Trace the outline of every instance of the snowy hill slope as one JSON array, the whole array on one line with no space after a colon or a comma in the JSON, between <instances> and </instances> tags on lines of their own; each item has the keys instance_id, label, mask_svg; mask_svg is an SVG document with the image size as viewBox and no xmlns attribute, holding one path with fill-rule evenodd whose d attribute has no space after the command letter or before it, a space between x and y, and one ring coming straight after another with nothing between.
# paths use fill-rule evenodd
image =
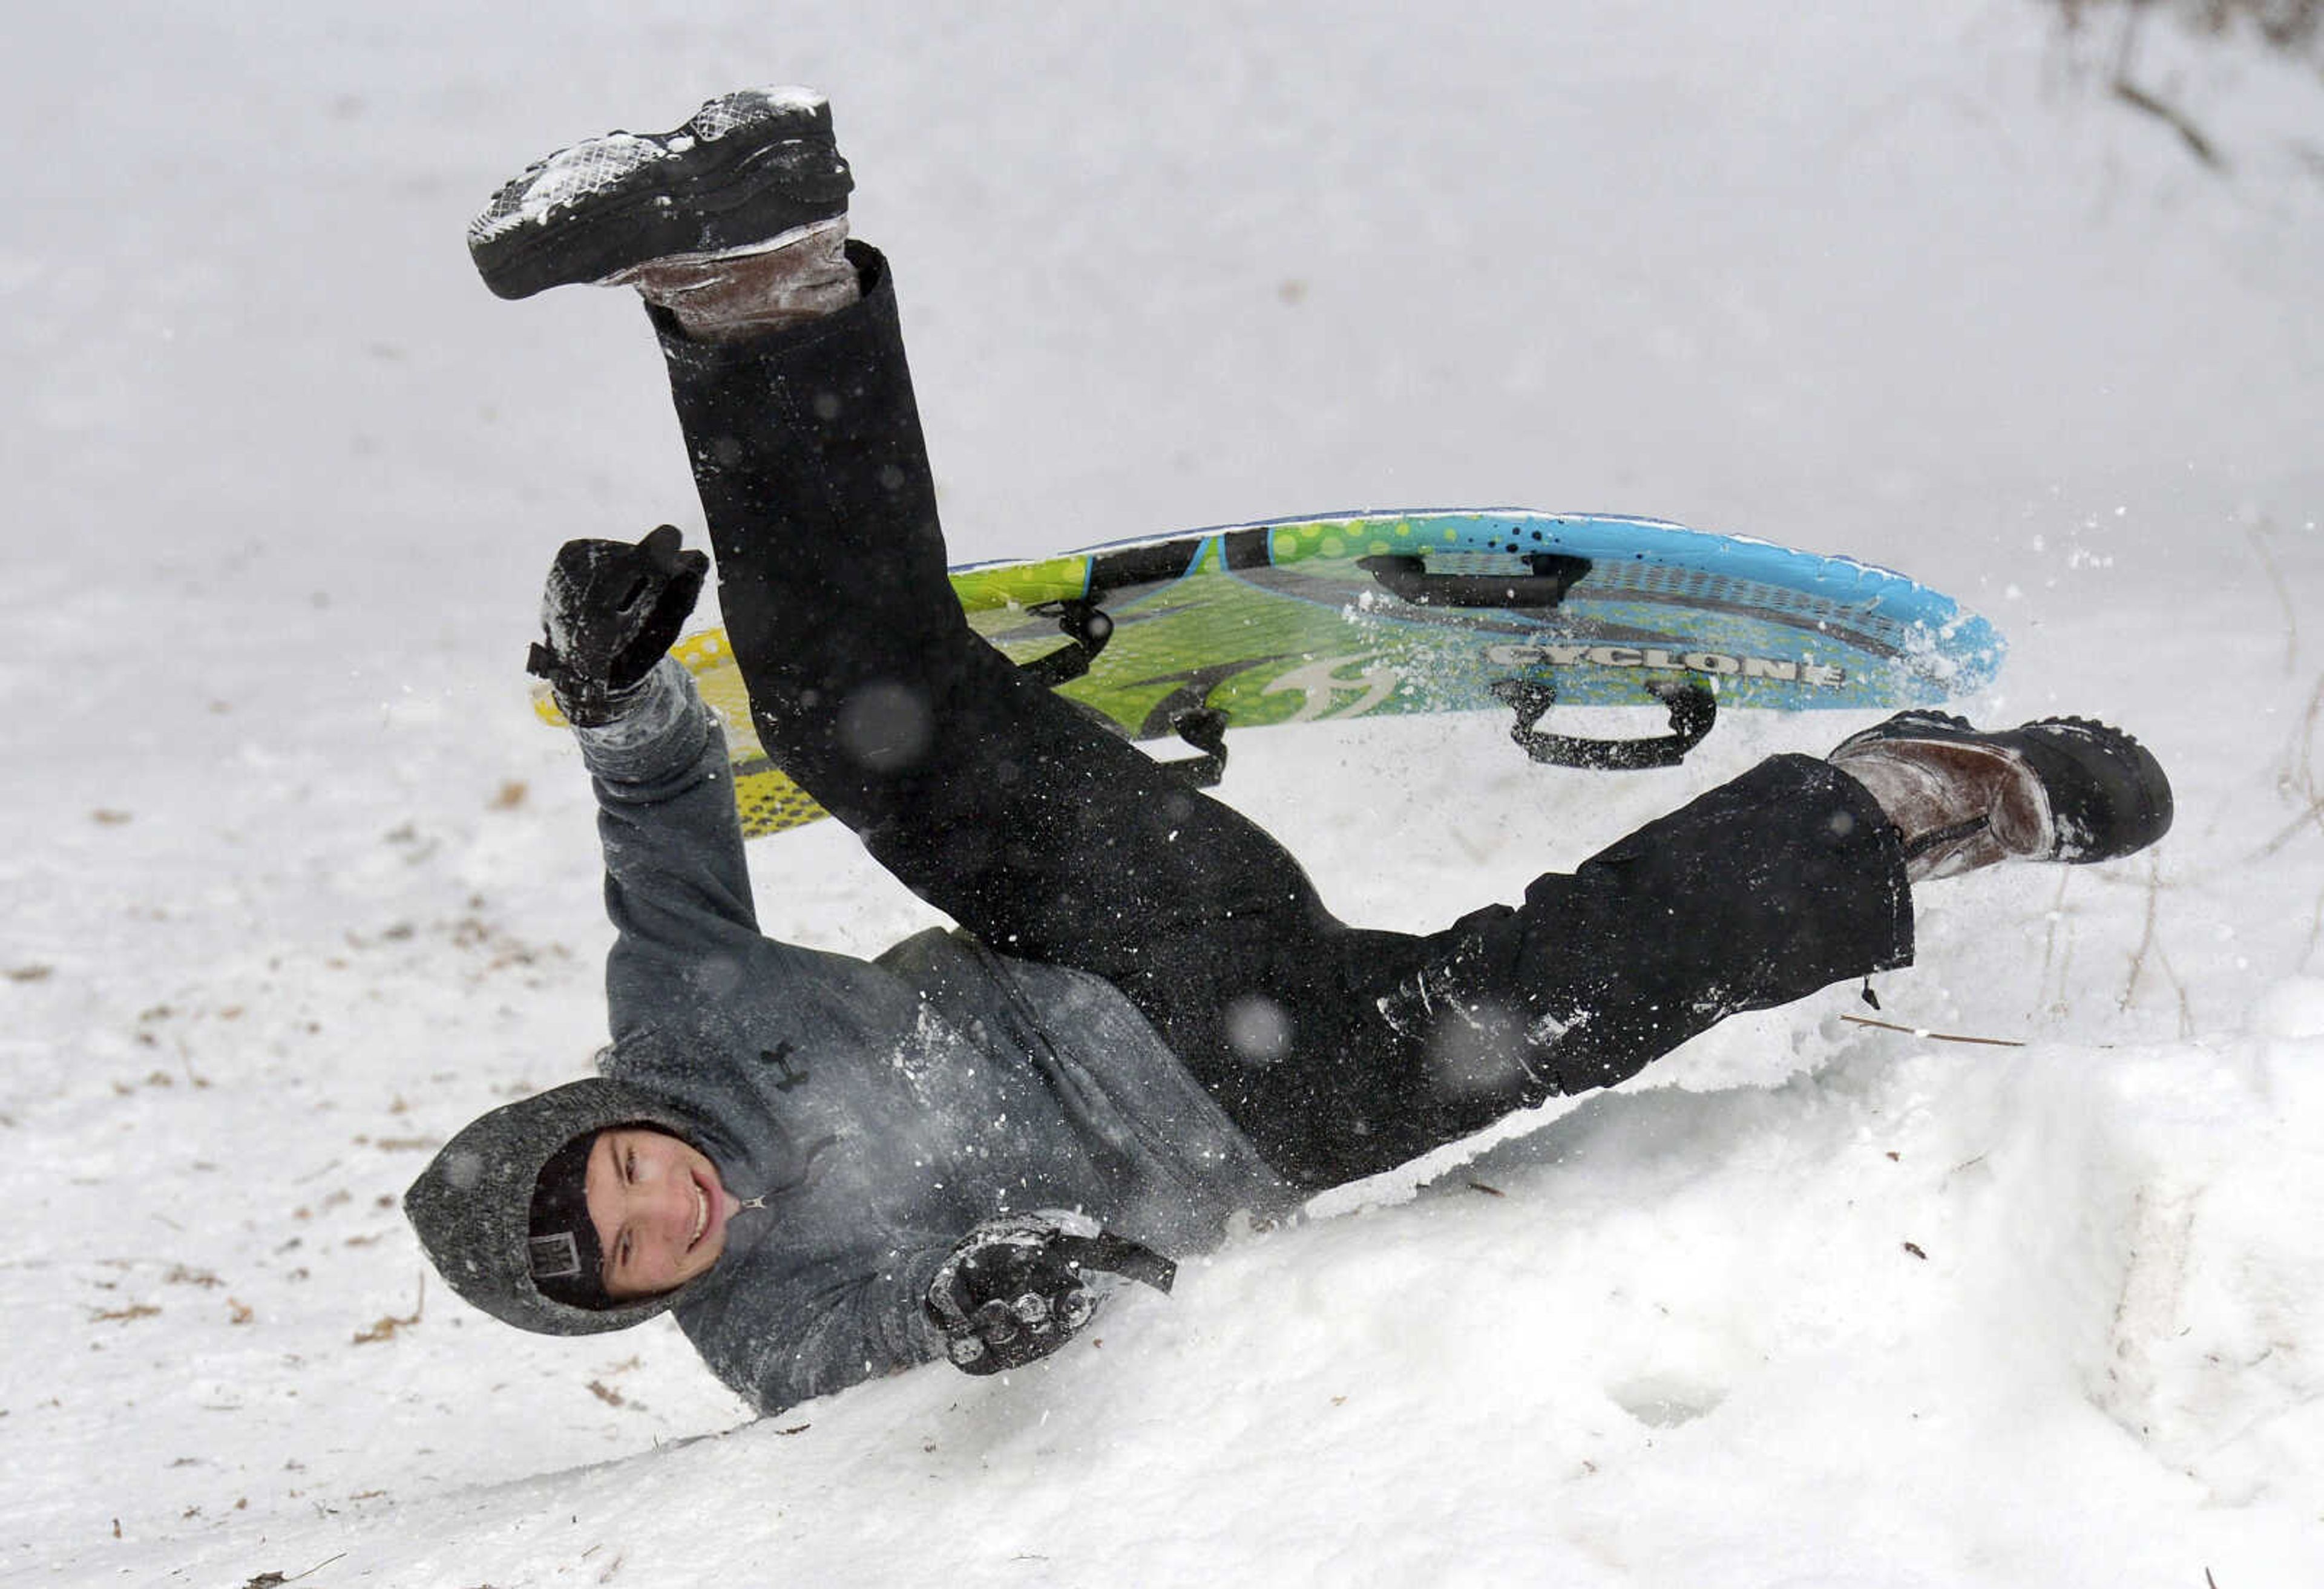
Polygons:
<instances>
[{"instance_id":1,"label":"snowy hill slope","mask_svg":"<svg viewBox=\"0 0 2324 1589\"><path fill-rule=\"evenodd\" d=\"M2324 94L2310 68L2150 30L2138 69L2222 151L2224 174L2098 89L2110 45L2018 0L1937 0L1794 19L1733 5L1335 7L568 7L553 32L443 5L211 13L131 2L28 25L6 59L2 449L15 524L0 592L13 850L0 859L0 1177L16 1237L0 1255L0 1581L421 1584L756 1582L1950 1584L2307 1584L2324 1554L2324 781L2319 782ZM2112 870L1995 872L1925 893L1920 966L1879 981L1884 1018L1996 1047L1872 1028L1853 989L1730 1024L1615 1095L1563 1103L1425 1187L1407 1175L1191 1266L1176 1296L1121 1307L1096 1346L993 1384L930 1368L751 1425L666 1327L577 1344L518 1336L429 1286L392 1200L441 1137L492 1101L580 1073L603 1031L587 798L568 749L530 722L517 670L542 566L558 539L696 519L650 339L610 295L499 305L473 282L458 232L500 177L549 145L615 123L661 126L734 81L822 83L862 179L857 225L894 254L955 554L965 560L1321 506L1493 501L1644 512L1890 563L1962 595L2010 633L2014 658L1980 718L2085 711L2132 725L2179 780L2180 826L2155 855ZM1417 927L1517 889L1773 749L1822 749L1854 721L1738 721L1679 771L1597 780L1524 766L1489 721L1253 736L1223 793L1286 835L1344 915ZM833 831L757 847L761 920L778 935L868 953L926 920Z\"/></svg>"}]
</instances>

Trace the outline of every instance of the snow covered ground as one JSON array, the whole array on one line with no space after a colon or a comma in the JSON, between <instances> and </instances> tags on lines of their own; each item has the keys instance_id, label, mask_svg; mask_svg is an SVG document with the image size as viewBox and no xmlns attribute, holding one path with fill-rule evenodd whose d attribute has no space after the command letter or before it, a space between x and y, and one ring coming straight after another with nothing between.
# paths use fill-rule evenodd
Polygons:
<instances>
[{"instance_id":1,"label":"snow covered ground","mask_svg":"<svg viewBox=\"0 0 2324 1589\"><path fill-rule=\"evenodd\" d=\"M2034 0L1922 0L1910 6L1556 4L943 6L567 4L550 24L447 4L185 6L122 0L20 20L1 59L0 465L12 526L0 597L9 848L0 859L0 1582L246 1585L794 1583L2283 1586L2324 1579L2324 84L2242 39L2201 47L2152 23L2133 70L2208 136L2222 169L2106 89L2117 14L2070 38ZM507 307L473 281L460 230L499 179L548 146L614 124L663 127L724 87L768 79L827 87L860 178L857 228L894 254L955 554L985 558L1303 509L1485 501L1645 513L1894 564L1988 612L2015 645L1985 719L2077 710L2133 726L2178 779L2178 831L2121 868L1991 872L1925 893L1921 966L1879 982L1886 1018L1994 1047L1867 1026L1854 988L1728 1025L1617 1093L1560 1105L1425 1186L1412 1174L1188 1266L1176 1296L1120 1305L1093 1344L999 1383L929 1368L750 1424L668 1326L569 1343L502 1329L431 1284L393 1200L444 1135L495 1100L580 1074L602 1033L588 802L569 749L530 721L519 667L541 569L561 538L697 521L650 341L628 304L582 291ZM1345 915L1416 928L1517 889L1774 749L1823 749L1853 719L1736 723L1681 771L1596 779L1523 766L1489 721L1252 736L1224 792L1287 837ZM871 952L924 920L833 831L757 847L761 918L778 935Z\"/></svg>"}]
</instances>

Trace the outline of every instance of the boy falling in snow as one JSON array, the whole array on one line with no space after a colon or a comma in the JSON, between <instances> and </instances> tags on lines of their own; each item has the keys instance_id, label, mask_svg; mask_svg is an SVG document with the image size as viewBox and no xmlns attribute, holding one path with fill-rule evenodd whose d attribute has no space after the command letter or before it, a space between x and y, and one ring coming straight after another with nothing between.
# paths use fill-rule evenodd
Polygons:
<instances>
[{"instance_id":1,"label":"boy falling in snow","mask_svg":"<svg viewBox=\"0 0 2324 1589\"><path fill-rule=\"evenodd\" d=\"M769 754L910 889L958 921L863 962L759 935L721 730L668 650L710 566L666 526L637 543L568 542L551 568L533 661L573 723L598 797L613 948L604 1074L492 1111L449 1142L405 1199L428 1254L463 1297L521 1328L577 1336L671 1312L715 1372L763 1412L939 1355L974 1373L1023 1364L1063 1345L1120 1274L1167 1287L1170 1258L1214 1245L1236 1210L1279 1215L1318 1190L1389 1168L1554 1095L1614 1084L1724 1016L1910 961L1912 884L2005 859L2091 862L2133 853L2168 830L2171 793L2153 757L2116 730L2064 719L1993 734L1917 711L1852 737L1826 758L1778 756L1563 874L1424 937L1351 928L1329 915L1295 861L1260 831L1033 681L972 633L952 592L886 260L845 234L850 178L819 96L781 89L726 95L668 135L613 133L558 152L506 184L469 233L486 284L509 299L576 281L634 285L658 332L715 554L725 625Z\"/></svg>"}]
</instances>

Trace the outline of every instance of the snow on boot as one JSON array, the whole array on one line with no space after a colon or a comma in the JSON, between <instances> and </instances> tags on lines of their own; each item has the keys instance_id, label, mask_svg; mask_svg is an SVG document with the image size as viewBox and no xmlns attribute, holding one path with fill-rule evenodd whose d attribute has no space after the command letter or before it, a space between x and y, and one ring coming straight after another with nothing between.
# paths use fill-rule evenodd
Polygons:
<instances>
[{"instance_id":1,"label":"snow on boot","mask_svg":"<svg viewBox=\"0 0 2324 1589\"><path fill-rule=\"evenodd\" d=\"M2008 730L1981 733L1961 718L1928 711L1907 711L1844 740L1827 758L1867 786L1904 835L1908 877L1914 881L1950 876L2006 859L2047 860L2082 864L2116 859L2146 848L2168 831L2174 813L2169 782L2154 758L2129 734L2103 724L2075 718L2046 719Z\"/></svg>"},{"instance_id":2,"label":"snow on boot","mask_svg":"<svg viewBox=\"0 0 2324 1589\"><path fill-rule=\"evenodd\" d=\"M648 262L681 254L709 255L761 249L787 234L844 216L853 179L836 149L828 105L818 93L802 88L753 88L711 99L679 128L659 135L613 132L552 153L503 186L468 229L468 247L486 286L502 298L521 299L558 285L600 281Z\"/></svg>"}]
</instances>

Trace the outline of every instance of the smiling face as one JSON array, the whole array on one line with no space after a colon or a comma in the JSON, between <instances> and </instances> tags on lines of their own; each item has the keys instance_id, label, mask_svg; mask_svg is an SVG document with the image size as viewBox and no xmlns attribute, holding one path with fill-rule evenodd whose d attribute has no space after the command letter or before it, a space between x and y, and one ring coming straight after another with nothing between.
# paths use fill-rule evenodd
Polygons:
<instances>
[{"instance_id":1,"label":"smiling face","mask_svg":"<svg viewBox=\"0 0 2324 1589\"><path fill-rule=\"evenodd\" d=\"M670 1290L710 1269L724 1251L727 1221L738 1204L724 1189L713 1162L682 1140L655 1129L630 1126L600 1131L588 1155L586 1183L587 1207L604 1256L602 1277L607 1295L619 1301Z\"/></svg>"}]
</instances>

